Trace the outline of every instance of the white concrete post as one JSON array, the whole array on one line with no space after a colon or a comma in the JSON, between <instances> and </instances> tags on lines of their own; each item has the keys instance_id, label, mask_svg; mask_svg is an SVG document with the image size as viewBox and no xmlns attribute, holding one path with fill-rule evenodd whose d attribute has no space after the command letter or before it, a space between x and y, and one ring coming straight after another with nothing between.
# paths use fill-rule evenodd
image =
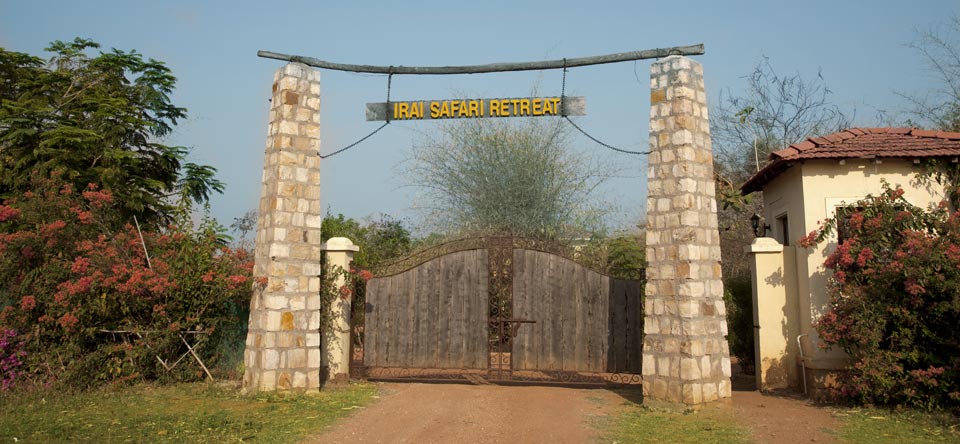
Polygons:
<instances>
[{"instance_id":1,"label":"white concrete post","mask_svg":"<svg viewBox=\"0 0 960 444\"><path fill-rule=\"evenodd\" d=\"M346 382L349 378L351 327L351 311L352 293L348 296L335 299L329 308L332 319L332 330L324 332L322 338L323 351L322 356L323 360L322 364L328 368L328 375L324 375L326 380L336 383ZM359 251L359 247L353 244L350 239L343 237L334 237L323 243L321 248L325 252L328 266L349 271L355 252ZM338 288L346 284L345 276L339 276L335 283Z\"/></svg>"}]
</instances>

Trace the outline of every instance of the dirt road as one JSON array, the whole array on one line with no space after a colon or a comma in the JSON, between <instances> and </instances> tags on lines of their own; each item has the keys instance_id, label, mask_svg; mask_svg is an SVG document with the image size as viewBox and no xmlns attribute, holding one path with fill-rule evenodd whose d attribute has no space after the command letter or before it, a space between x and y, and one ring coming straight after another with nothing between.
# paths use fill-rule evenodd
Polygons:
<instances>
[{"instance_id":1,"label":"dirt road","mask_svg":"<svg viewBox=\"0 0 960 444\"><path fill-rule=\"evenodd\" d=\"M601 426L626 403L637 402L629 392L619 394L610 390L549 387L527 387L480 385L403 383L399 384L380 384L380 399L321 434L304 442L317 444L432 443L471 444L476 443L535 443L580 444L598 442ZM752 391L738 391L733 396L733 417L752 431L756 442L809 443L829 443L834 440L823 430L835 428L836 422L826 410L815 408L797 398L764 396Z\"/></svg>"},{"instance_id":2,"label":"dirt road","mask_svg":"<svg viewBox=\"0 0 960 444\"><path fill-rule=\"evenodd\" d=\"M437 443L471 444L476 443L536 443L579 444L593 441L597 430L590 425L604 416L615 413L623 398L608 390L591 390L551 387L524 387L480 385L403 383L381 385L381 399L308 442L330 444L414 443L422 444Z\"/></svg>"}]
</instances>

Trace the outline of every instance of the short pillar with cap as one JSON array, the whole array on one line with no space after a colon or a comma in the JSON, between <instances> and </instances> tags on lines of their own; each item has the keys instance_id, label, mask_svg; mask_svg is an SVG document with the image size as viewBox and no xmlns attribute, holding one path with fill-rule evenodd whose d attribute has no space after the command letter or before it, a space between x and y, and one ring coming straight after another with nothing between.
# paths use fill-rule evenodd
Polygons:
<instances>
[{"instance_id":1,"label":"short pillar with cap","mask_svg":"<svg viewBox=\"0 0 960 444\"><path fill-rule=\"evenodd\" d=\"M339 383L346 382L349 377L351 326L351 313L352 293L343 293L341 297L334 299L329 307L320 307L329 311L332 321L329 329L322 332L322 370L328 372L320 377L328 382ZM355 253L360 250L350 239L343 237L334 237L327 240L321 247L325 254L327 266L334 270L341 269L349 272ZM346 284L346 276L342 274L336 278L335 285L338 288Z\"/></svg>"}]
</instances>

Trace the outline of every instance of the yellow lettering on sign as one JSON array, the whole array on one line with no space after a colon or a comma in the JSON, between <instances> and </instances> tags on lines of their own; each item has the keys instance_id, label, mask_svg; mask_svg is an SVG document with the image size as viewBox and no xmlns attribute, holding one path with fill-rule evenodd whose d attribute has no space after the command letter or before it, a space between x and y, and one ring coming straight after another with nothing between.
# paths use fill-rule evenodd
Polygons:
<instances>
[{"instance_id":1,"label":"yellow lettering on sign","mask_svg":"<svg viewBox=\"0 0 960 444\"><path fill-rule=\"evenodd\" d=\"M538 116L544 115L543 114L543 110L542 105L543 100L539 98L534 98L532 102L532 111L533 115Z\"/></svg>"},{"instance_id":2,"label":"yellow lettering on sign","mask_svg":"<svg viewBox=\"0 0 960 444\"><path fill-rule=\"evenodd\" d=\"M530 100L528 99L522 99L520 102L520 110L519 115L526 115L530 114Z\"/></svg>"},{"instance_id":3,"label":"yellow lettering on sign","mask_svg":"<svg viewBox=\"0 0 960 444\"><path fill-rule=\"evenodd\" d=\"M528 97L526 98L477 99L462 99L423 101L389 102L386 109L388 120L414 120L425 119L503 117L552 116L562 115L563 100L559 97Z\"/></svg>"},{"instance_id":4,"label":"yellow lettering on sign","mask_svg":"<svg viewBox=\"0 0 960 444\"><path fill-rule=\"evenodd\" d=\"M551 98L550 101L552 102L553 106L553 115L558 115L560 112L561 99L559 98Z\"/></svg>"},{"instance_id":5,"label":"yellow lettering on sign","mask_svg":"<svg viewBox=\"0 0 960 444\"><path fill-rule=\"evenodd\" d=\"M552 99L548 98L543 100L543 114L546 115L555 115L555 109L552 104Z\"/></svg>"}]
</instances>

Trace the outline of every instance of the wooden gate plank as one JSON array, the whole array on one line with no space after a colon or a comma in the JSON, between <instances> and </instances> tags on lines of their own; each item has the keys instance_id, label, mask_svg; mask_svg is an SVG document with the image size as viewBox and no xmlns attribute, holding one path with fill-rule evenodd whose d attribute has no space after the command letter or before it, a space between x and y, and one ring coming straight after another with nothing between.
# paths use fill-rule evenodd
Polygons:
<instances>
[{"instance_id":1,"label":"wooden gate plank","mask_svg":"<svg viewBox=\"0 0 960 444\"><path fill-rule=\"evenodd\" d=\"M586 268L575 263L571 262L570 287L573 291L575 322L573 334L573 361L571 370L585 370L589 369L590 365L587 354L587 346L589 338L594 333L589 331L589 323L591 319L589 311L589 297L587 289L587 277L589 273Z\"/></svg>"},{"instance_id":2,"label":"wooden gate plank","mask_svg":"<svg viewBox=\"0 0 960 444\"><path fill-rule=\"evenodd\" d=\"M489 261L488 251L484 249L478 249L473 252L475 259L473 267L474 278L476 283L472 298L470 321L471 345L472 368L483 369L488 368L489 356L488 340L489 300L489 281L488 277Z\"/></svg>"},{"instance_id":3,"label":"wooden gate plank","mask_svg":"<svg viewBox=\"0 0 960 444\"><path fill-rule=\"evenodd\" d=\"M465 252L459 252L451 256L454 268L453 273L453 286L451 306L451 366L457 368L464 368L465 363L464 332L465 327L464 316L465 300L467 296L465 277Z\"/></svg>"},{"instance_id":4,"label":"wooden gate plank","mask_svg":"<svg viewBox=\"0 0 960 444\"><path fill-rule=\"evenodd\" d=\"M476 330L483 327L475 325L475 311L478 310L476 299L476 293L479 287L477 279L477 274L478 258L477 249L464 252L464 297L463 320L464 324L463 329L463 368L477 368L477 359L478 347L476 343Z\"/></svg>"},{"instance_id":5,"label":"wooden gate plank","mask_svg":"<svg viewBox=\"0 0 960 444\"><path fill-rule=\"evenodd\" d=\"M643 307L640 290L640 283L637 281L625 281L626 285L625 289L627 293L625 297L632 302L631 305L629 324L627 345L628 349L628 359L626 372L638 373L642 372L642 352L643 342L642 338L643 330Z\"/></svg>"},{"instance_id":6,"label":"wooden gate plank","mask_svg":"<svg viewBox=\"0 0 960 444\"><path fill-rule=\"evenodd\" d=\"M380 287L385 278L373 278L366 283L366 303L364 321L364 352L363 357L365 366L377 366L377 345L379 333L378 327L380 298L382 294Z\"/></svg>"},{"instance_id":7,"label":"wooden gate plank","mask_svg":"<svg viewBox=\"0 0 960 444\"><path fill-rule=\"evenodd\" d=\"M575 359L577 318L577 304L574 287L576 285L575 278L575 263L565 258L554 256L560 273L557 290L560 302L559 307L561 336L560 353L560 368L565 371L572 371L577 369L578 363Z\"/></svg>"},{"instance_id":8,"label":"wooden gate plank","mask_svg":"<svg viewBox=\"0 0 960 444\"><path fill-rule=\"evenodd\" d=\"M594 338L599 354L594 361L594 365L595 371L601 372L606 370L608 357L612 346L612 342L609 333L609 326L608 321L610 301L609 292L610 287L609 282L612 278L603 275L595 274L595 278L592 280L593 290L596 306L594 314L594 325L597 333Z\"/></svg>"},{"instance_id":9,"label":"wooden gate plank","mask_svg":"<svg viewBox=\"0 0 960 444\"><path fill-rule=\"evenodd\" d=\"M440 270L437 274L438 282L439 310L438 358L439 368L449 368L450 358L450 331L451 309L451 275L452 267L450 266L451 258L450 254L439 258Z\"/></svg>"},{"instance_id":10,"label":"wooden gate plank","mask_svg":"<svg viewBox=\"0 0 960 444\"><path fill-rule=\"evenodd\" d=\"M612 341L609 349L608 362L608 371L613 372L619 372L623 369L625 361L624 350L625 352L625 334L626 330L625 319L626 302L624 298L624 292L622 286L622 281L615 279L610 279L608 284L610 305L609 315L610 329Z\"/></svg>"},{"instance_id":11,"label":"wooden gate plank","mask_svg":"<svg viewBox=\"0 0 960 444\"><path fill-rule=\"evenodd\" d=\"M598 312L601 296L598 291L601 275L589 270L585 270L583 279L584 295L583 310L585 314L584 330L585 358L586 365L584 369L588 371L603 371L602 367L597 364L601 361L604 351L601 347L602 340L607 336L606 324L600 325L598 321Z\"/></svg>"},{"instance_id":12,"label":"wooden gate plank","mask_svg":"<svg viewBox=\"0 0 960 444\"><path fill-rule=\"evenodd\" d=\"M541 253L540 254L546 256L549 264L549 279L547 283L547 287L550 294L550 305L548 309L552 315L550 320L551 334L549 338L548 367L551 370L562 370L562 349L563 333L562 310L563 301L562 294L562 268L560 263L560 257Z\"/></svg>"}]
</instances>

